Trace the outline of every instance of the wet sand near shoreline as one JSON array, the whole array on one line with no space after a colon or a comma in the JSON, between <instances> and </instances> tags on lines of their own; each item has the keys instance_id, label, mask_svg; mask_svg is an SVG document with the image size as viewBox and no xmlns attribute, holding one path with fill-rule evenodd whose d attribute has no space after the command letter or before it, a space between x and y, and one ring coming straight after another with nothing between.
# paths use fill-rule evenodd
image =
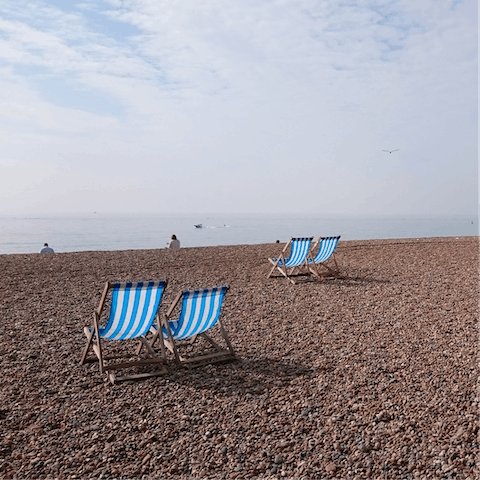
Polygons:
<instances>
[{"instance_id":1,"label":"wet sand near shoreline","mask_svg":"<svg viewBox=\"0 0 480 480\"><path fill-rule=\"evenodd\" d=\"M0 359L2 370L0 393L0 478L376 478L478 478L479 278L479 237L437 238L361 241L340 241L336 256L345 278L320 280L302 276L294 286L283 278L265 278L270 266L267 257L277 257L284 245L273 244L130 251L13 255L0 255L3 278L0 293ZM229 284L221 317L241 362L186 369L175 366L171 355L165 376L110 385L95 364L78 365L85 342L83 326L89 326L106 281L168 279L161 309L165 312L179 290Z\"/></svg>"}]
</instances>

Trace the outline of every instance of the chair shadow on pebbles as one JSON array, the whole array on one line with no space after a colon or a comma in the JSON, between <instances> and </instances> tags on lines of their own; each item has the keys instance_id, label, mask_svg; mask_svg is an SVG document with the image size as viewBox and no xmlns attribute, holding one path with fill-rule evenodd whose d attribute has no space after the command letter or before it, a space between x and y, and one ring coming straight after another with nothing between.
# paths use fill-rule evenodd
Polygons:
<instances>
[{"instance_id":1,"label":"chair shadow on pebbles","mask_svg":"<svg viewBox=\"0 0 480 480\"><path fill-rule=\"evenodd\" d=\"M299 378L312 378L315 374L315 370L312 366L293 361L288 363L284 360L280 360L264 358L258 359L250 359L242 358L241 362L225 364L214 364L205 366L201 369L190 370L180 369L171 369L169 375L164 379L179 385L193 387L198 390L212 390L219 393L228 395L242 392L246 395L262 395L272 389L284 388Z\"/></svg>"}]
</instances>

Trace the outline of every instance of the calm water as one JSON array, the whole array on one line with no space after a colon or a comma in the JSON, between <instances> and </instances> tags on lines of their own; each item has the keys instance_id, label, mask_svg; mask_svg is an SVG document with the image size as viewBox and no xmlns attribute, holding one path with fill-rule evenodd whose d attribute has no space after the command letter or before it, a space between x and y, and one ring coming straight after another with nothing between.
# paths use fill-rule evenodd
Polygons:
<instances>
[{"instance_id":1,"label":"calm water","mask_svg":"<svg viewBox=\"0 0 480 480\"><path fill-rule=\"evenodd\" d=\"M164 247L172 233L176 233L183 247L268 243L287 240L292 236L316 236L341 235L344 240L462 236L478 235L478 222L476 216L367 216L359 217L337 216L333 217L293 216L212 215L207 216L123 215L91 214L87 215L27 216L0 216L0 254L13 253L36 253L46 241L57 252L105 250L151 249ZM202 223L204 228L198 229L193 226Z\"/></svg>"}]
</instances>

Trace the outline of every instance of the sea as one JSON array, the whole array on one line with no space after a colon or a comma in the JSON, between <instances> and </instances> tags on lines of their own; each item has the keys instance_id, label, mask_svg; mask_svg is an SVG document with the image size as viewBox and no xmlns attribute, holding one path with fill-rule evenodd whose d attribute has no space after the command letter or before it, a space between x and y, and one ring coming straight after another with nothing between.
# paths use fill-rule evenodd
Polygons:
<instances>
[{"instance_id":1,"label":"sea","mask_svg":"<svg viewBox=\"0 0 480 480\"><path fill-rule=\"evenodd\" d=\"M180 241L182 247L189 247L273 243L278 240L283 243L293 236L332 236L341 235L342 240L393 239L411 238L475 236L479 235L477 215L435 215L348 216L280 215L238 215L218 214L212 215L112 214L90 213L70 215L0 215L0 254L38 253L46 242L57 252L104 251L164 248L173 233ZM201 225L201 229L194 226Z\"/></svg>"}]
</instances>

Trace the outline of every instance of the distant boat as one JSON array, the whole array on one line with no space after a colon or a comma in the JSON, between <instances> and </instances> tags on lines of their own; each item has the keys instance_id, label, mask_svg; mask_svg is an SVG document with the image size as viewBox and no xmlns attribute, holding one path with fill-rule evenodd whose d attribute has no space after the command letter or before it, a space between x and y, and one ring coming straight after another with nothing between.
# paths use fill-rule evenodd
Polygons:
<instances>
[{"instance_id":1,"label":"distant boat","mask_svg":"<svg viewBox=\"0 0 480 480\"><path fill-rule=\"evenodd\" d=\"M203 228L203 225L201 224L197 224L193 226L196 228Z\"/></svg>"}]
</instances>

